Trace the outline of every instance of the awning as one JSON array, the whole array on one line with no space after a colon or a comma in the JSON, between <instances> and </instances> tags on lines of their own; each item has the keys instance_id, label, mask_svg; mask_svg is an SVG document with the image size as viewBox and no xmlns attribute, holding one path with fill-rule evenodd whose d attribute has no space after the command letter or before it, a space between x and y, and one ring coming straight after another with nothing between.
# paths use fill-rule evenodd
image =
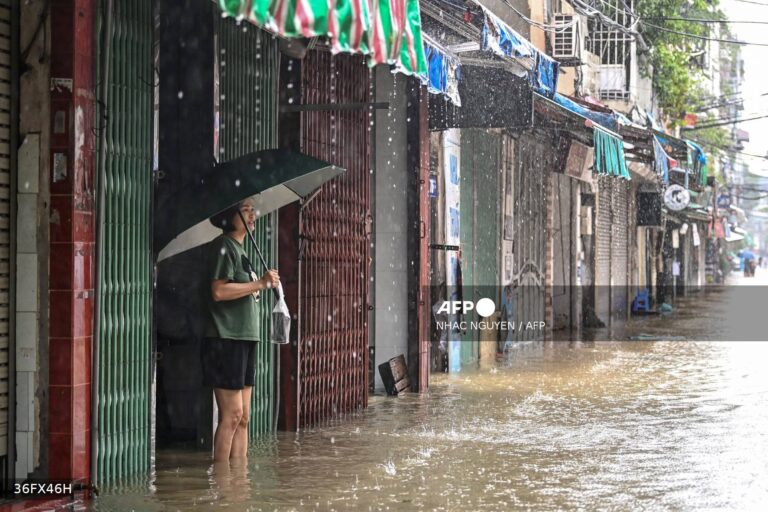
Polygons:
<instances>
[{"instance_id":1,"label":"awning","mask_svg":"<svg viewBox=\"0 0 768 512\"><path fill-rule=\"evenodd\" d=\"M459 81L461 74L461 68L459 60L456 56L450 54L435 43L425 33L425 51L428 69L426 73L420 73L419 76L423 84L427 85L429 93L434 94L442 95L449 99L455 106L460 107L461 101L459 91Z\"/></svg>"},{"instance_id":2,"label":"awning","mask_svg":"<svg viewBox=\"0 0 768 512\"><path fill-rule=\"evenodd\" d=\"M730 204L729 208L736 216L739 220L741 222L746 222L747 218L746 216L746 212L742 209L736 206Z\"/></svg>"},{"instance_id":3,"label":"awning","mask_svg":"<svg viewBox=\"0 0 768 512\"><path fill-rule=\"evenodd\" d=\"M550 127L574 133L581 141L594 145L594 165L593 169L597 174L631 179L627 166L623 140L620 135L612 131L599 121L609 125L614 122L612 116L607 114L593 111L559 94L555 94L553 101L538 94L534 94L534 111L537 115L536 120L543 118L548 120ZM585 131L592 140L584 140Z\"/></svg>"},{"instance_id":4,"label":"awning","mask_svg":"<svg viewBox=\"0 0 768 512\"><path fill-rule=\"evenodd\" d=\"M691 204L686 209L681 212L685 217L693 221L709 222L710 218L709 212L704 208L700 207L696 208L691 208Z\"/></svg>"},{"instance_id":5,"label":"awning","mask_svg":"<svg viewBox=\"0 0 768 512\"><path fill-rule=\"evenodd\" d=\"M532 126L533 98L527 79L516 76L502 68L484 67L464 64L461 68L461 79L458 84L462 105L460 109L438 97L431 96L429 104L429 124L431 130L443 130L447 128L496 128L519 129Z\"/></svg>"},{"instance_id":6,"label":"awning","mask_svg":"<svg viewBox=\"0 0 768 512\"><path fill-rule=\"evenodd\" d=\"M219 0L220 7L227 15L243 18L280 36L288 38L326 36L330 37L333 52L358 53L370 56L369 65L386 64L395 65L398 71L407 74L419 74L428 72L422 39L420 14L418 0L337 0L333 2L306 0Z\"/></svg>"},{"instance_id":7,"label":"awning","mask_svg":"<svg viewBox=\"0 0 768 512\"><path fill-rule=\"evenodd\" d=\"M699 185L703 187L706 185L708 176L707 157L703 149L699 145L692 141L686 139L686 142L690 150L693 154L693 160L695 168L699 174Z\"/></svg>"},{"instance_id":8,"label":"awning","mask_svg":"<svg viewBox=\"0 0 768 512\"><path fill-rule=\"evenodd\" d=\"M482 34L481 50L489 51L501 57L530 60L531 68L530 80L533 90L549 98L556 94L559 71L559 63L537 49L533 44L507 25L499 18L486 8L482 6L485 19Z\"/></svg>"},{"instance_id":9,"label":"awning","mask_svg":"<svg viewBox=\"0 0 768 512\"><path fill-rule=\"evenodd\" d=\"M553 101L568 110L594 122L608 130L616 131L618 126L615 115L597 111L589 108L561 94L554 94Z\"/></svg>"},{"instance_id":10,"label":"awning","mask_svg":"<svg viewBox=\"0 0 768 512\"><path fill-rule=\"evenodd\" d=\"M735 242L744 240L745 236L744 234L740 234L735 232L736 231L731 230L724 240L726 241L724 242Z\"/></svg>"}]
</instances>

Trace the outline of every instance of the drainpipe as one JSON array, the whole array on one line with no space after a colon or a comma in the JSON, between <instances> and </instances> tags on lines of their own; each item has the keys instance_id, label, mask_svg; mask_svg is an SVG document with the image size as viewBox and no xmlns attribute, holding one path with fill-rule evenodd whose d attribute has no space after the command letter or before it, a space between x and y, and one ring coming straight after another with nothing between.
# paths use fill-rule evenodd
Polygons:
<instances>
[{"instance_id":1,"label":"drainpipe","mask_svg":"<svg viewBox=\"0 0 768 512\"><path fill-rule=\"evenodd\" d=\"M97 485L99 421L98 407L99 379L99 351L101 320L102 298L99 287L101 257L99 250L104 239L104 221L103 208L105 200L106 160L106 147L109 112L108 108L110 45L114 0L104 0L101 21L101 36L100 41L101 51L99 67L100 71L100 82L98 96L101 115L99 120L105 122L99 131L99 145L96 181L97 200L96 207L96 217L95 252L94 256L95 268L94 330L92 347L91 404L91 481L93 486Z\"/></svg>"}]
</instances>

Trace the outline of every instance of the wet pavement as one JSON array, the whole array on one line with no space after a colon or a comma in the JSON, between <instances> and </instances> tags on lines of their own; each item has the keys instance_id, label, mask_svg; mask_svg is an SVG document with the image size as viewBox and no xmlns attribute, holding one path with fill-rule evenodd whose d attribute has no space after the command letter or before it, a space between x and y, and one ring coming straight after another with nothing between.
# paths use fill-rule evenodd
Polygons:
<instances>
[{"instance_id":1,"label":"wet pavement","mask_svg":"<svg viewBox=\"0 0 768 512\"><path fill-rule=\"evenodd\" d=\"M433 377L428 394L372 398L369 409L300 434L282 433L253 445L247 464L214 468L205 453L159 452L155 475L102 490L101 496L88 507L93 510L328 510L494 510L521 509L549 510L704 509L759 510L768 498L768 342L697 342L687 341L561 342L521 345L492 367ZM727 293L684 299L696 309L676 335L691 339L699 329L716 329ZM665 332L677 324L658 317L642 319L627 332ZM750 282L756 284L768 279L768 270Z\"/></svg>"}]
</instances>

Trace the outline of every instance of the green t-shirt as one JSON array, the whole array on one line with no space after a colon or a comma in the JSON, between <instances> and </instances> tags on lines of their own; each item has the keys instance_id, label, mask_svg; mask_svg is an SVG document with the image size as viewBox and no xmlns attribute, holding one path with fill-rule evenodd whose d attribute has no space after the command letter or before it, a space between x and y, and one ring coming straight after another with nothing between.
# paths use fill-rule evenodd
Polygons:
<instances>
[{"instance_id":1,"label":"green t-shirt","mask_svg":"<svg viewBox=\"0 0 768 512\"><path fill-rule=\"evenodd\" d=\"M260 325L256 299L250 295L233 300L221 301L214 301L209 291L208 295L209 313L205 333L205 337L214 337L228 339L260 341ZM222 234L211 242L208 265L208 276L209 282L214 280L225 279L232 282L241 283L252 281L247 262L247 256L243 246L229 236Z\"/></svg>"}]
</instances>

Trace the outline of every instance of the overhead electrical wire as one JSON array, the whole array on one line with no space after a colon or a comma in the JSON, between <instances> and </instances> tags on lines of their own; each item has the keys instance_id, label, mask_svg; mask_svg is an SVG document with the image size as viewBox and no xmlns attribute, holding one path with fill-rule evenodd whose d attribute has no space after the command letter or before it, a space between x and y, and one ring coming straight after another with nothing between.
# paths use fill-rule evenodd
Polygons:
<instances>
[{"instance_id":1,"label":"overhead electrical wire","mask_svg":"<svg viewBox=\"0 0 768 512\"><path fill-rule=\"evenodd\" d=\"M750 118L731 120L716 123L701 125L695 127L689 128L683 128L684 130L689 131L695 131L708 128L714 127L723 126L762 119L764 118L768 118L768 114Z\"/></svg>"},{"instance_id":2,"label":"overhead electrical wire","mask_svg":"<svg viewBox=\"0 0 768 512\"><path fill-rule=\"evenodd\" d=\"M742 3L744 3L768 7L768 3L763 2L759 2L752 0L733 0Z\"/></svg>"},{"instance_id":3,"label":"overhead electrical wire","mask_svg":"<svg viewBox=\"0 0 768 512\"><path fill-rule=\"evenodd\" d=\"M671 17L655 16L648 17L644 17L645 20L672 21L683 21L695 23L714 24L768 24L768 20L764 21L757 21L753 20L745 21L723 20L718 20L699 18Z\"/></svg>"},{"instance_id":4,"label":"overhead electrical wire","mask_svg":"<svg viewBox=\"0 0 768 512\"><path fill-rule=\"evenodd\" d=\"M579 21L575 18L566 24L561 24L549 25L538 22L527 17L510 3L509 0L503 0L505 4L529 25L540 29L546 32L557 33L562 33L574 26ZM479 5L484 8L481 4L474 0Z\"/></svg>"},{"instance_id":5,"label":"overhead electrical wire","mask_svg":"<svg viewBox=\"0 0 768 512\"><path fill-rule=\"evenodd\" d=\"M662 31L701 40L733 44L744 46L755 46L768 47L768 43L762 43L750 42L728 39L714 38L703 36L666 28L664 27L643 21L642 24Z\"/></svg>"}]
</instances>

